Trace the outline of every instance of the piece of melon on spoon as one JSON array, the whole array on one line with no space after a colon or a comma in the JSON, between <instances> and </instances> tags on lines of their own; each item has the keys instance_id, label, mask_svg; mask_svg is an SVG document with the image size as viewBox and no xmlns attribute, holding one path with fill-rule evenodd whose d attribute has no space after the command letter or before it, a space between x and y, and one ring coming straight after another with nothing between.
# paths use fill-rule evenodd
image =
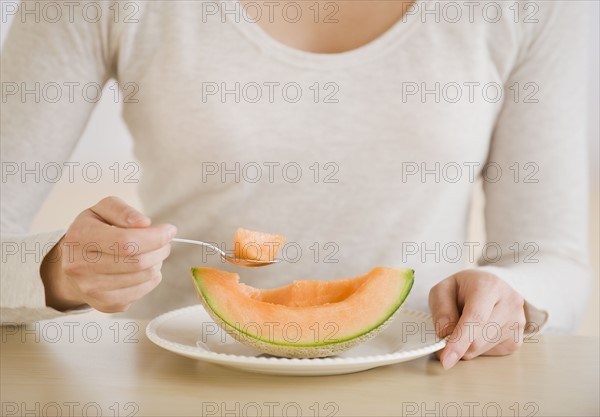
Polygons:
<instances>
[{"instance_id":1,"label":"piece of melon on spoon","mask_svg":"<svg viewBox=\"0 0 600 417\"><path fill-rule=\"evenodd\" d=\"M234 254L235 258L259 261L271 262L275 260L279 251L285 242L284 236L273 234L249 230L248 229L238 228L235 233L233 238L234 246Z\"/></svg>"}]
</instances>

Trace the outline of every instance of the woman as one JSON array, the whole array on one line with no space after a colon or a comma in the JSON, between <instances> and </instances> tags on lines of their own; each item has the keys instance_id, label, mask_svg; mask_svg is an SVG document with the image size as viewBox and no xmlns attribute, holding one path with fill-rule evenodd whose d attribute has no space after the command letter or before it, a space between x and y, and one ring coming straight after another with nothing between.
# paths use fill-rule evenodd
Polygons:
<instances>
[{"instance_id":1,"label":"woman","mask_svg":"<svg viewBox=\"0 0 600 417\"><path fill-rule=\"evenodd\" d=\"M19 10L2 54L3 77L8 83L2 118L2 159L22 166L67 161L94 106L86 88L115 78L124 89L124 118L135 140L135 153L144 170L140 189L144 215L117 198L107 198L80 214L66 230L31 236L26 231L51 184L6 174L2 203L2 242L54 247L42 260L7 257L2 275L2 308L5 322L47 318L89 306L105 312L125 311L132 316L148 317L196 301L188 277L189 266L201 263L226 268L214 255L202 259L195 248L170 246L174 235L224 243L237 226L286 234L297 251L285 265L242 272L245 282L259 286L281 285L295 278L329 278L358 275L376 265L410 266L418 272L408 306L424 309L429 304L440 336L452 336L439 358L446 369L461 359L512 353L521 345L526 321L535 332L547 323L551 329L569 331L578 321L589 280L586 243L585 94L585 28L577 5L558 2L513 2L454 3L422 1L244 2L173 2L85 3L56 19L49 9L39 23ZM480 247L466 238L469 202L477 178L483 177L487 244ZM32 100L29 91L37 83L74 89L70 100ZM83 247L101 254L91 262ZM477 267L467 269L469 261L477 260Z\"/></svg>"}]
</instances>

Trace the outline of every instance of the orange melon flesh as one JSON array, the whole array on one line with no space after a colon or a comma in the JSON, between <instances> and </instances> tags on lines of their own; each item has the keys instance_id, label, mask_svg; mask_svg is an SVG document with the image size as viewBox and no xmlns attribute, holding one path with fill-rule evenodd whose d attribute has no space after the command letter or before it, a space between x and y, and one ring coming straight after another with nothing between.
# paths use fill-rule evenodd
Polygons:
<instances>
[{"instance_id":1,"label":"orange melon flesh","mask_svg":"<svg viewBox=\"0 0 600 417\"><path fill-rule=\"evenodd\" d=\"M296 281L283 287L263 290L251 287L239 282L239 275L211 268L193 268L192 272L199 297L213 319L238 340L264 352L279 356L300 357L313 357L330 356L367 340L383 329L399 309L411 290L414 279L414 270L407 270L379 267L366 274L355 278L330 281Z\"/></svg>"},{"instance_id":2,"label":"orange melon flesh","mask_svg":"<svg viewBox=\"0 0 600 417\"><path fill-rule=\"evenodd\" d=\"M263 261L273 261L277 256L278 252L285 242L284 236L254 231L246 229L238 228L234 235L234 255L236 258Z\"/></svg>"}]
</instances>

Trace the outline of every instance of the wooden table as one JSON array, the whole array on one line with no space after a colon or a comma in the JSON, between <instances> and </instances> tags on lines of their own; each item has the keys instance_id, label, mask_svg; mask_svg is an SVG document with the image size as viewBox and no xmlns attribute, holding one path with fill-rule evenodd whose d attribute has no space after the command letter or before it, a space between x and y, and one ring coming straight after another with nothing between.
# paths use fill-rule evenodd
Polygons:
<instances>
[{"instance_id":1,"label":"wooden table","mask_svg":"<svg viewBox=\"0 0 600 417\"><path fill-rule=\"evenodd\" d=\"M96 320L70 318L38 323L36 327L3 327L0 359L2 416L27 415L188 416L194 415L267 416L281 415L326 416L444 415L453 416L495 415L510 416L566 416L599 415L599 341L595 338L547 335L527 344L516 354L501 358L487 357L460 363L453 369L445 372L435 358L426 358L349 375L322 377L283 377L246 373L181 357L153 345L144 335L145 322L107 318Z\"/></svg>"}]
</instances>

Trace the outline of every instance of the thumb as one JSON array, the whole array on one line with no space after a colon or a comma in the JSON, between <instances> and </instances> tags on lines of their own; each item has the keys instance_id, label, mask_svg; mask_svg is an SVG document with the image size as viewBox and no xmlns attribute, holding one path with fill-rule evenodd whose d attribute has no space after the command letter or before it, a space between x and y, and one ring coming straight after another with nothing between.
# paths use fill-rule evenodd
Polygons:
<instances>
[{"instance_id":1,"label":"thumb","mask_svg":"<svg viewBox=\"0 0 600 417\"><path fill-rule=\"evenodd\" d=\"M102 221L110 225L125 228L142 228L150 226L151 222L150 218L145 215L134 208L130 206L121 199L117 197L112 196L105 198L89 209L94 214Z\"/></svg>"},{"instance_id":2,"label":"thumb","mask_svg":"<svg viewBox=\"0 0 600 417\"><path fill-rule=\"evenodd\" d=\"M457 324L459 317L457 302L457 283L453 276L442 281L432 288L429 295L429 305L431 310L436 332L441 339L451 334Z\"/></svg>"}]
</instances>

